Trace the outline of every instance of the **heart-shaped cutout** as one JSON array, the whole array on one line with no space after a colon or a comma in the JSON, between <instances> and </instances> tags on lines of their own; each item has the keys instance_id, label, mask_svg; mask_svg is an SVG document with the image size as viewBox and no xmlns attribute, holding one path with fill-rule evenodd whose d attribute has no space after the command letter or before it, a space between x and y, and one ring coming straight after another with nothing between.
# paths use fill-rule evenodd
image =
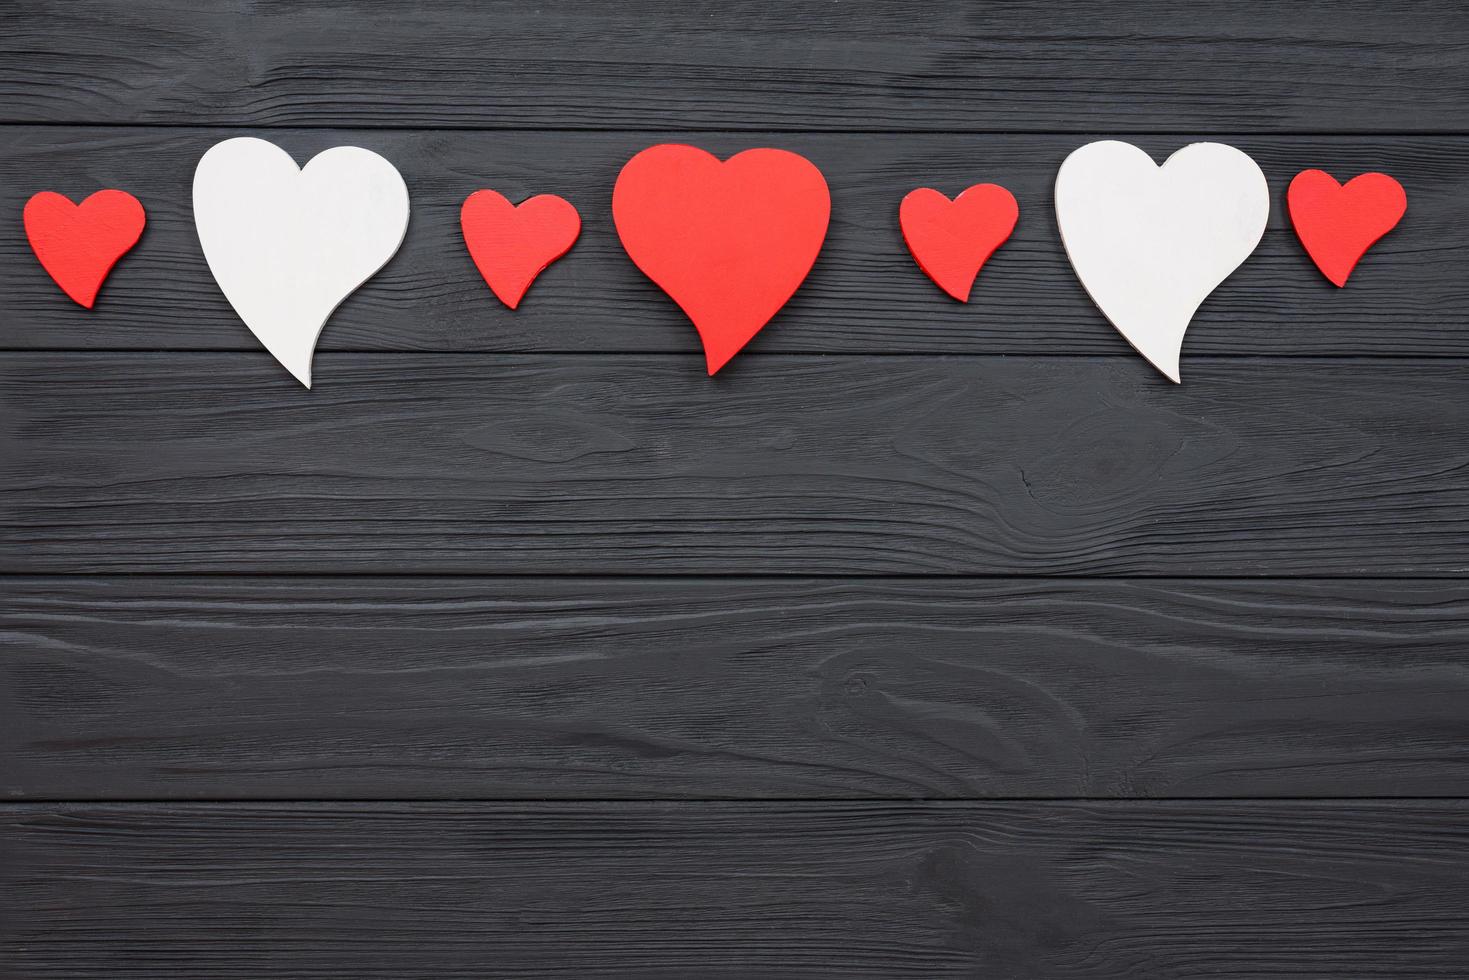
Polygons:
<instances>
[{"instance_id":1,"label":"heart-shaped cutout","mask_svg":"<svg viewBox=\"0 0 1469 980\"><path fill-rule=\"evenodd\" d=\"M461 207L461 229L472 260L495 295L510 309L516 309L527 290L540 273L569 250L579 236L581 221L576 208L563 198L553 195L537 195L515 206L497 192L487 189L473 192Z\"/></svg>"},{"instance_id":2,"label":"heart-shaped cutout","mask_svg":"<svg viewBox=\"0 0 1469 980\"><path fill-rule=\"evenodd\" d=\"M1179 382L1179 357L1184 335L1198 307L1259 245L1269 214L1269 188L1259 166L1244 152L1221 143L1195 143L1179 149L1160 167L1136 145L1111 140L1091 143L1072 152L1061 165L1055 184L1056 210L1063 245L1076 274L1095 303L1134 348L1173 381Z\"/></svg>"},{"instance_id":3,"label":"heart-shaped cutout","mask_svg":"<svg viewBox=\"0 0 1469 980\"><path fill-rule=\"evenodd\" d=\"M322 327L340 303L395 255L406 232L409 215L408 191L398 170L382 156L360 147L340 146L322 151L300 169L288 153L268 141L242 136L215 144L199 161L192 186L196 228L207 263L226 298L264 347L306 387L311 387L313 353Z\"/></svg>"},{"instance_id":4,"label":"heart-shaped cutout","mask_svg":"<svg viewBox=\"0 0 1469 980\"><path fill-rule=\"evenodd\" d=\"M1329 174L1320 170L1307 170L1298 174L1288 187L1287 203L1293 226L1306 251L1323 274L1338 287L1343 287L1359 261L1376 242L1395 227L1406 213L1407 195L1398 180L1381 173L1363 173L1342 186Z\"/></svg>"},{"instance_id":5,"label":"heart-shaped cutout","mask_svg":"<svg viewBox=\"0 0 1469 980\"><path fill-rule=\"evenodd\" d=\"M1020 213L1015 198L1007 189L994 184L977 184L968 188L952 201L936 190L925 188L916 189L905 196L900 205L900 225L905 242L918 265L943 291L960 302L967 302L980 269L990 257L1012 234Z\"/></svg>"},{"instance_id":6,"label":"heart-shaped cutout","mask_svg":"<svg viewBox=\"0 0 1469 980\"><path fill-rule=\"evenodd\" d=\"M133 195L115 188L94 192L78 205L59 193L43 191L30 198L23 211L23 223L31 248L44 269L71 299L89 309L93 307L98 291L117 261L137 243L145 227L146 215L143 206Z\"/></svg>"},{"instance_id":7,"label":"heart-shaped cutout","mask_svg":"<svg viewBox=\"0 0 1469 980\"><path fill-rule=\"evenodd\" d=\"M823 175L809 160L793 152L766 148L746 150L724 161L695 146L664 144L642 150L623 166L613 191L613 216L622 244L635 264L682 308L695 325L705 350L708 373L712 376L745 346L785 304L807 276L823 244L829 222L830 196Z\"/></svg>"}]
</instances>

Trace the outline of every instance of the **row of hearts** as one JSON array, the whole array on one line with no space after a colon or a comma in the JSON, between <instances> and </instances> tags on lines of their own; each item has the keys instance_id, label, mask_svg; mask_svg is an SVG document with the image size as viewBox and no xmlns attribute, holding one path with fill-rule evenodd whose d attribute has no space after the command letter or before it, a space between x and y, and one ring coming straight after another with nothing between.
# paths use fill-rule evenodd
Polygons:
<instances>
[{"instance_id":1,"label":"row of hearts","mask_svg":"<svg viewBox=\"0 0 1469 980\"><path fill-rule=\"evenodd\" d=\"M267 141L248 137L225 140L204 153L196 169L193 194L196 227L208 265L232 306L263 345L308 388L316 339L334 309L395 254L407 229L409 194L397 168L376 153L357 147L332 147L299 169L289 154ZM1198 305L1258 246L1269 212L1264 174L1248 155L1221 143L1198 143L1179 149L1160 167L1135 145L1101 140L1072 152L1056 176L1056 209L1064 246L1078 276L1099 308L1135 348L1176 383L1183 335ZM619 236L633 262L685 310L700 335L711 376L763 328L805 279L825 239L831 202L823 174L801 155L778 149L750 149L723 161L696 147L666 144L644 149L621 168L611 206ZM109 270L140 238L146 217L139 201L124 191L104 189L77 205L53 191L37 193L26 205L23 221L33 250L49 274L73 300L90 309ZM979 183L952 200L927 187L908 193L899 210L903 236L918 265L950 296L966 302L981 266L1013 232L1019 208L1009 190ZM494 191L481 189L464 201L460 222L471 257L495 294L514 310L537 275L573 246L581 219L572 204L554 195L538 195L516 206ZM1321 170L1307 170L1293 178L1287 196L1292 222L1312 259L1332 282L1342 287L1361 256L1403 217L1407 200L1400 183L1383 174L1363 174L1343 186Z\"/></svg>"}]
</instances>

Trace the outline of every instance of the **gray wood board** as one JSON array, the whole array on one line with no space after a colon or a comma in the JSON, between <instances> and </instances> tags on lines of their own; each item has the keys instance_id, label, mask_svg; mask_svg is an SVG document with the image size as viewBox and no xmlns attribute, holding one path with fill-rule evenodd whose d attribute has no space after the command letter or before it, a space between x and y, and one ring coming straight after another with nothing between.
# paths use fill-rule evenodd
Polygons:
<instances>
[{"instance_id":1,"label":"gray wood board","mask_svg":"<svg viewBox=\"0 0 1469 980\"><path fill-rule=\"evenodd\" d=\"M760 357L741 360L712 380L694 356L320 355L315 390L303 390L265 352L141 354L11 353L0 368L0 572L408 572L523 573L1276 575L1459 576L1469 565L1469 410L1464 362L1218 358L1186 366L1183 386L1169 384L1139 358Z\"/></svg>"},{"instance_id":2,"label":"gray wood board","mask_svg":"<svg viewBox=\"0 0 1469 980\"><path fill-rule=\"evenodd\" d=\"M1180 146L1205 138L1231 142L1255 156L1271 182L1273 214L1261 248L1201 307L1184 345L1184 364L1204 355L1469 356L1469 235L1469 139L1458 137L1294 137L1199 133L1166 136L1108 133L1065 136L561 133L301 131L266 132L302 163L328 146L356 143L383 154L403 172L413 199L409 231L399 254L334 314L322 336L322 349L525 352L697 352L698 340L689 320L627 259L610 218L610 193L622 163L659 140L685 140L722 154L770 144L803 152L825 171L834 198L831 230L813 272L788 305L748 348L748 352L1063 354L1137 356L1089 300L1066 261L1054 218L1052 188L1057 167L1074 148L1103 135L1134 139L1160 161ZM143 240L116 268L91 312L66 298L32 257L19 219L0 225L0 347L43 349L258 349L210 276L193 227L191 187L195 164L209 146L238 132L216 129L108 129L67 127L0 127L0 212L19 214L30 194L49 188L78 199L102 187L117 186L138 195L150 214ZM568 197L584 216L584 234L570 253L541 276L517 312L501 307L470 262L459 229L459 209L466 195L488 185L517 200L546 191ZM930 185L952 195L977 182L1001 182L1017 195L1022 211L1015 235L986 263L969 304L955 303L924 277L902 243L896 212L905 193ZM1369 253L1345 290L1334 287L1313 266L1288 223L1284 191L1296 172L1322 167L1345 179L1365 171L1383 170L1403 181L1411 201L1404 222Z\"/></svg>"},{"instance_id":3,"label":"gray wood board","mask_svg":"<svg viewBox=\"0 0 1469 980\"><path fill-rule=\"evenodd\" d=\"M630 129L705 128L871 130L1255 129L1259 131L1464 131L1469 78L1462 70L1469 39L1469 12L1460 0L1211 3L953 2L821 2L710 4L671 0L540 5L509 1L206 4L187 0L28 0L9 11L0 44L0 121L333 126L337 125Z\"/></svg>"},{"instance_id":4,"label":"gray wood board","mask_svg":"<svg viewBox=\"0 0 1469 980\"><path fill-rule=\"evenodd\" d=\"M669 579L45 577L8 580L0 622L0 784L9 798L576 798L1463 796L1469 788L1469 583L1365 581L1232 581Z\"/></svg>"},{"instance_id":5,"label":"gray wood board","mask_svg":"<svg viewBox=\"0 0 1469 980\"><path fill-rule=\"evenodd\" d=\"M690 804L322 805L37 805L0 808L0 932L12 976L77 980L253 980L275 976L399 980L500 977L813 978L1066 978L1461 977L1469 951L1469 814L1464 803L1358 801L1329 803Z\"/></svg>"}]
</instances>

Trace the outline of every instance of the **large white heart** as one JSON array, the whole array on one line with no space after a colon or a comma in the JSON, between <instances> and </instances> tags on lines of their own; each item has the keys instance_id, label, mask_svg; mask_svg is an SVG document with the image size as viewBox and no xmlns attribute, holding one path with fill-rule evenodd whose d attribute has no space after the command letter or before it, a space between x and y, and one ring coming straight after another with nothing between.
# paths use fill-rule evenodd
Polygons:
<instances>
[{"instance_id":1,"label":"large white heart","mask_svg":"<svg viewBox=\"0 0 1469 980\"><path fill-rule=\"evenodd\" d=\"M340 146L323 151L299 169L290 155L268 141L243 136L215 144L199 161L192 186L196 228L207 263L226 298L264 347L308 389L311 385L312 358L320 331L336 307L394 255L405 236L409 215L408 191L399 171L382 156L360 147Z\"/></svg>"},{"instance_id":2,"label":"large white heart","mask_svg":"<svg viewBox=\"0 0 1469 980\"><path fill-rule=\"evenodd\" d=\"M1258 165L1244 152L1221 143L1195 143L1179 149L1160 167L1136 145L1111 140L1090 143L1069 154L1057 174L1055 194L1059 230L1070 262L1093 301L1135 349L1173 381L1179 382L1179 356L1184 335L1198 306L1258 247L1270 213L1268 184Z\"/></svg>"}]
</instances>

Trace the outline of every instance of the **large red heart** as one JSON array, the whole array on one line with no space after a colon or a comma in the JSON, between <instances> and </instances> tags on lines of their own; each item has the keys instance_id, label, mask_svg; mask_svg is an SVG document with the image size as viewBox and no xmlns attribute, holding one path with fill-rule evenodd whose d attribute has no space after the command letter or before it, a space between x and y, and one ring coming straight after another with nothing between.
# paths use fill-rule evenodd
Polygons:
<instances>
[{"instance_id":1,"label":"large red heart","mask_svg":"<svg viewBox=\"0 0 1469 980\"><path fill-rule=\"evenodd\" d=\"M1399 223L1408 205L1405 192L1398 180L1381 173L1368 173L1357 176L1343 186L1321 169L1300 172L1292 181L1287 192L1287 202L1293 225L1307 252L1321 271L1338 287L1344 286L1359 260L1374 243Z\"/></svg>"},{"instance_id":2,"label":"large red heart","mask_svg":"<svg viewBox=\"0 0 1469 980\"><path fill-rule=\"evenodd\" d=\"M623 166L613 191L613 216L621 242L636 265L676 301L693 322L704 346L708 374L713 375L744 347L790 298L809 272L825 239L830 213L830 194L821 172L806 158L788 151L764 148L744 151L724 161L697 147L667 144L644 149Z\"/></svg>"},{"instance_id":3,"label":"large red heart","mask_svg":"<svg viewBox=\"0 0 1469 980\"><path fill-rule=\"evenodd\" d=\"M554 195L537 195L516 206L494 190L478 190L466 199L461 210L461 227L468 250L476 266L496 296L511 309L515 309L538 274L569 250L579 235L581 223L577 209L566 200Z\"/></svg>"},{"instance_id":4,"label":"large red heart","mask_svg":"<svg viewBox=\"0 0 1469 980\"><path fill-rule=\"evenodd\" d=\"M1018 205L1013 195L1005 188L992 184L978 184L968 188L952 201L939 192L929 188L916 189L905 196L900 206L900 224L905 242L919 266L938 286L955 299L967 303L975 279L984 263L1011 234L1018 219Z\"/></svg>"},{"instance_id":5,"label":"large red heart","mask_svg":"<svg viewBox=\"0 0 1469 980\"><path fill-rule=\"evenodd\" d=\"M32 196L23 209L23 223L32 249L43 267L64 292L80 305L90 309L103 282L114 265L140 238L146 222L145 210L135 196L120 190L106 189L95 192L78 205L56 192L44 191Z\"/></svg>"}]
</instances>

